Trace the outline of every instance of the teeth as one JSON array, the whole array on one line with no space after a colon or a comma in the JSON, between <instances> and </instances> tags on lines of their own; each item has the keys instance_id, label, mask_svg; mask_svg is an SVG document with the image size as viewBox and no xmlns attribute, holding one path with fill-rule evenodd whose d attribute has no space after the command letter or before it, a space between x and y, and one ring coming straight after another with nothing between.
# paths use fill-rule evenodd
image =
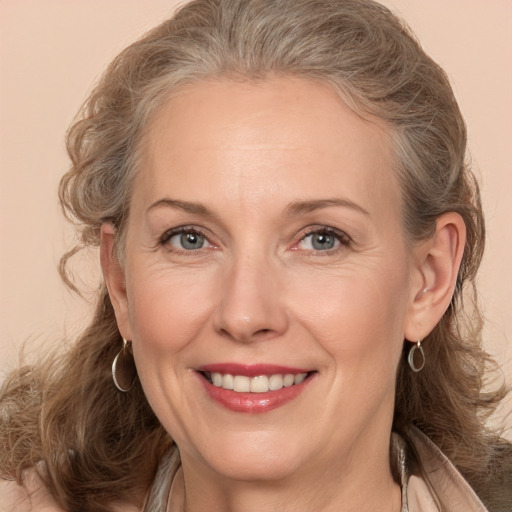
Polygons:
<instances>
[{"instance_id":1,"label":"teeth","mask_svg":"<svg viewBox=\"0 0 512 512\"><path fill-rule=\"evenodd\" d=\"M225 389L229 390L233 390L234 388L234 379L232 375L228 374L227 374L223 376L222 381L222 387Z\"/></svg>"},{"instance_id":2,"label":"teeth","mask_svg":"<svg viewBox=\"0 0 512 512\"><path fill-rule=\"evenodd\" d=\"M261 393L268 392L269 390L269 378L266 376L258 376L251 379L250 380L250 391L254 393Z\"/></svg>"},{"instance_id":3,"label":"teeth","mask_svg":"<svg viewBox=\"0 0 512 512\"><path fill-rule=\"evenodd\" d=\"M285 374L283 380L284 387L289 387L293 385L295 376L292 374Z\"/></svg>"},{"instance_id":4,"label":"teeth","mask_svg":"<svg viewBox=\"0 0 512 512\"><path fill-rule=\"evenodd\" d=\"M213 384L218 387L222 386L222 383L223 379L221 374L219 373L213 373L211 376Z\"/></svg>"},{"instance_id":5,"label":"teeth","mask_svg":"<svg viewBox=\"0 0 512 512\"><path fill-rule=\"evenodd\" d=\"M288 387L299 384L305 380L307 373L296 374L277 374L268 376L264 375L250 378L246 376L224 374L213 372L210 376L212 384L217 387L221 387L227 390L233 390L236 392L243 392L262 393L279 390L284 387Z\"/></svg>"},{"instance_id":6,"label":"teeth","mask_svg":"<svg viewBox=\"0 0 512 512\"><path fill-rule=\"evenodd\" d=\"M304 373L296 375L295 375L294 379L294 383L295 385L299 384L305 380L306 376L306 374Z\"/></svg>"},{"instance_id":7,"label":"teeth","mask_svg":"<svg viewBox=\"0 0 512 512\"><path fill-rule=\"evenodd\" d=\"M249 392L250 390L250 378L246 376L234 376L234 385L233 390L237 392Z\"/></svg>"},{"instance_id":8,"label":"teeth","mask_svg":"<svg viewBox=\"0 0 512 512\"><path fill-rule=\"evenodd\" d=\"M279 374L275 375L270 376L269 381L269 389L273 391L281 389L283 386L283 376Z\"/></svg>"}]
</instances>

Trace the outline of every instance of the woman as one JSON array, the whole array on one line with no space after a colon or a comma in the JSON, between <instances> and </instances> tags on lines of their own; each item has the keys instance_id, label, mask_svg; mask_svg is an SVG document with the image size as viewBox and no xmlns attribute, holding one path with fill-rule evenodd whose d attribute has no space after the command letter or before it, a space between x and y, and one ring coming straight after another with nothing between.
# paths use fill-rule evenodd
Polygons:
<instances>
[{"instance_id":1,"label":"woman","mask_svg":"<svg viewBox=\"0 0 512 512\"><path fill-rule=\"evenodd\" d=\"M466 129L445 74L422 50L400 21L382 6L367 0L195 0L115 58L67 136L72 168L61 182L60 197L67 214L81 224L83 246L99 245L105 284L100 293L95 319L67 356L13 374L2 390L2 471L6 510L105 511L109 510L234 511L270 510L497 511L511 508L511 448L484 424L504 392L482 393L483 376L490 359L479 345L479 320L464 324L462 294L471 292L483 249L484 227L477 186L465 161Z\"/></svg>"}]
</instances>

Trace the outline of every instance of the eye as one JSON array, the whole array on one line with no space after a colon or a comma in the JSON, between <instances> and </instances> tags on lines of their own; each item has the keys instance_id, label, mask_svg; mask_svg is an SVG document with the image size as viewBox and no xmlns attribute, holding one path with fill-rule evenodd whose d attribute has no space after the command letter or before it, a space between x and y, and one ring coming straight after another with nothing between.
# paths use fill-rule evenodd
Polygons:
<instances>
[{"instance_id":1,"label":"eye","mask_svg":"<svg viewBox=\"0 0 512 512\"><path fill-rule=\"evenodd\" d=\"M331 228L324 228L320 229L317 229L306 234L300 241L297 249L309 251L322 252L334 250L342 246L348 246L350 242L349 236L342 232L340 232Z\"/></svg>"},{"instance_id":2,"label":"eye","mask_svg":"<svg viewBox=\"0 0 512 512\"><path fill-rule=\"evenodd\" d=\"M182 229L172 230L168 232L162 237L161 242L164 245L171 246L172 250L193 251L203 249L211 246L206 237L198 231L193 229L188 229L180 228Z\"/></svg>"}]
</instances>

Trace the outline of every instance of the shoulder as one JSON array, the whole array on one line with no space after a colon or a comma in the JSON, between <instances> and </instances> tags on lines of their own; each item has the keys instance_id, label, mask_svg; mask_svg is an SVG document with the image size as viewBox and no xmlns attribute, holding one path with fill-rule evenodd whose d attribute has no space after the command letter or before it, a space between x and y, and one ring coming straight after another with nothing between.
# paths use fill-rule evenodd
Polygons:
<instances>
[{"instance_id":1,"label":"shoulder","mask_svg":"<svg viewBox=\"0 0 512 512\"><path fill-rule=\"evenodd\" d=\"M420 476L411 476L409 486L409 499L411 505L415 504L416 508L411 507L411 512L417 510L433 511L444 510L448 512L488 512L485 506L470 486L450 461L430 439L418 429L412 427L407 433L417 455L424 474Z\"/></svg>"},{"instance_id":2,"label":"shoulder","mask_svg":"<svg viewBox=\"0 0 512 512\"><path fill-rule=\"evenodd\" d=\"M66 512L59 507L40 479L35 470L30 470L25 473L24 478L24 485L20 485L16 482L12 481L0 480L0 512Z\"/></svg>"},{"instance_id":3,"label":"shoulder","mask_svg":"<svg viewBox=\"0 0 512 512\"><path fill-rule=\"evenodd\" d=\"M60 507L45 486L35 470L29 470L24 475L23 486L14 481L0 480L0 512L67 512ZM140 512L140 508L132 504L123 503L112 504L112 510L116 512Z\"/></svg>"}]
</instances>

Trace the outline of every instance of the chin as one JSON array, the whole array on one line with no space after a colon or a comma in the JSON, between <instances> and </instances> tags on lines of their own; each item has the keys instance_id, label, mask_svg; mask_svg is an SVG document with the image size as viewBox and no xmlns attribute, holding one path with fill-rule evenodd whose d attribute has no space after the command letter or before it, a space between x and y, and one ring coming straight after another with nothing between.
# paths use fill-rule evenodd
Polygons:
<instances>
[{"instance_id":1,"label":"chin","mask_svg":"<svg viewBox=\"0 0 512 512\"><path fill-rule=\"evenodd\" d=\"M268 436L261 436L266 439L256 439L252 436L247 436L243 443L232 443L220 442L216 445L223 448L211 450L205 456L206 463L217 473L227 478L241 481L277 481L286 479L295 473L304 462L304 449L301 445L283 441L281 435L276 439L269 439Z\"/></svg>"},{"instance_id":2,"label":"chin","mask_svg":"<svg viewBox=\"0 0 512 512\"><path fill-rule=\"evenodd\" d=\"M286 458L283 460L268 458L268 460L243 460L237 457L235 460L225 459L212 469L218 473L229 479L234 480L251 482L260 481L273 481L275 482L285 480L295 473L296 469L287 462Z\"/></svg>"}]
</instances>

